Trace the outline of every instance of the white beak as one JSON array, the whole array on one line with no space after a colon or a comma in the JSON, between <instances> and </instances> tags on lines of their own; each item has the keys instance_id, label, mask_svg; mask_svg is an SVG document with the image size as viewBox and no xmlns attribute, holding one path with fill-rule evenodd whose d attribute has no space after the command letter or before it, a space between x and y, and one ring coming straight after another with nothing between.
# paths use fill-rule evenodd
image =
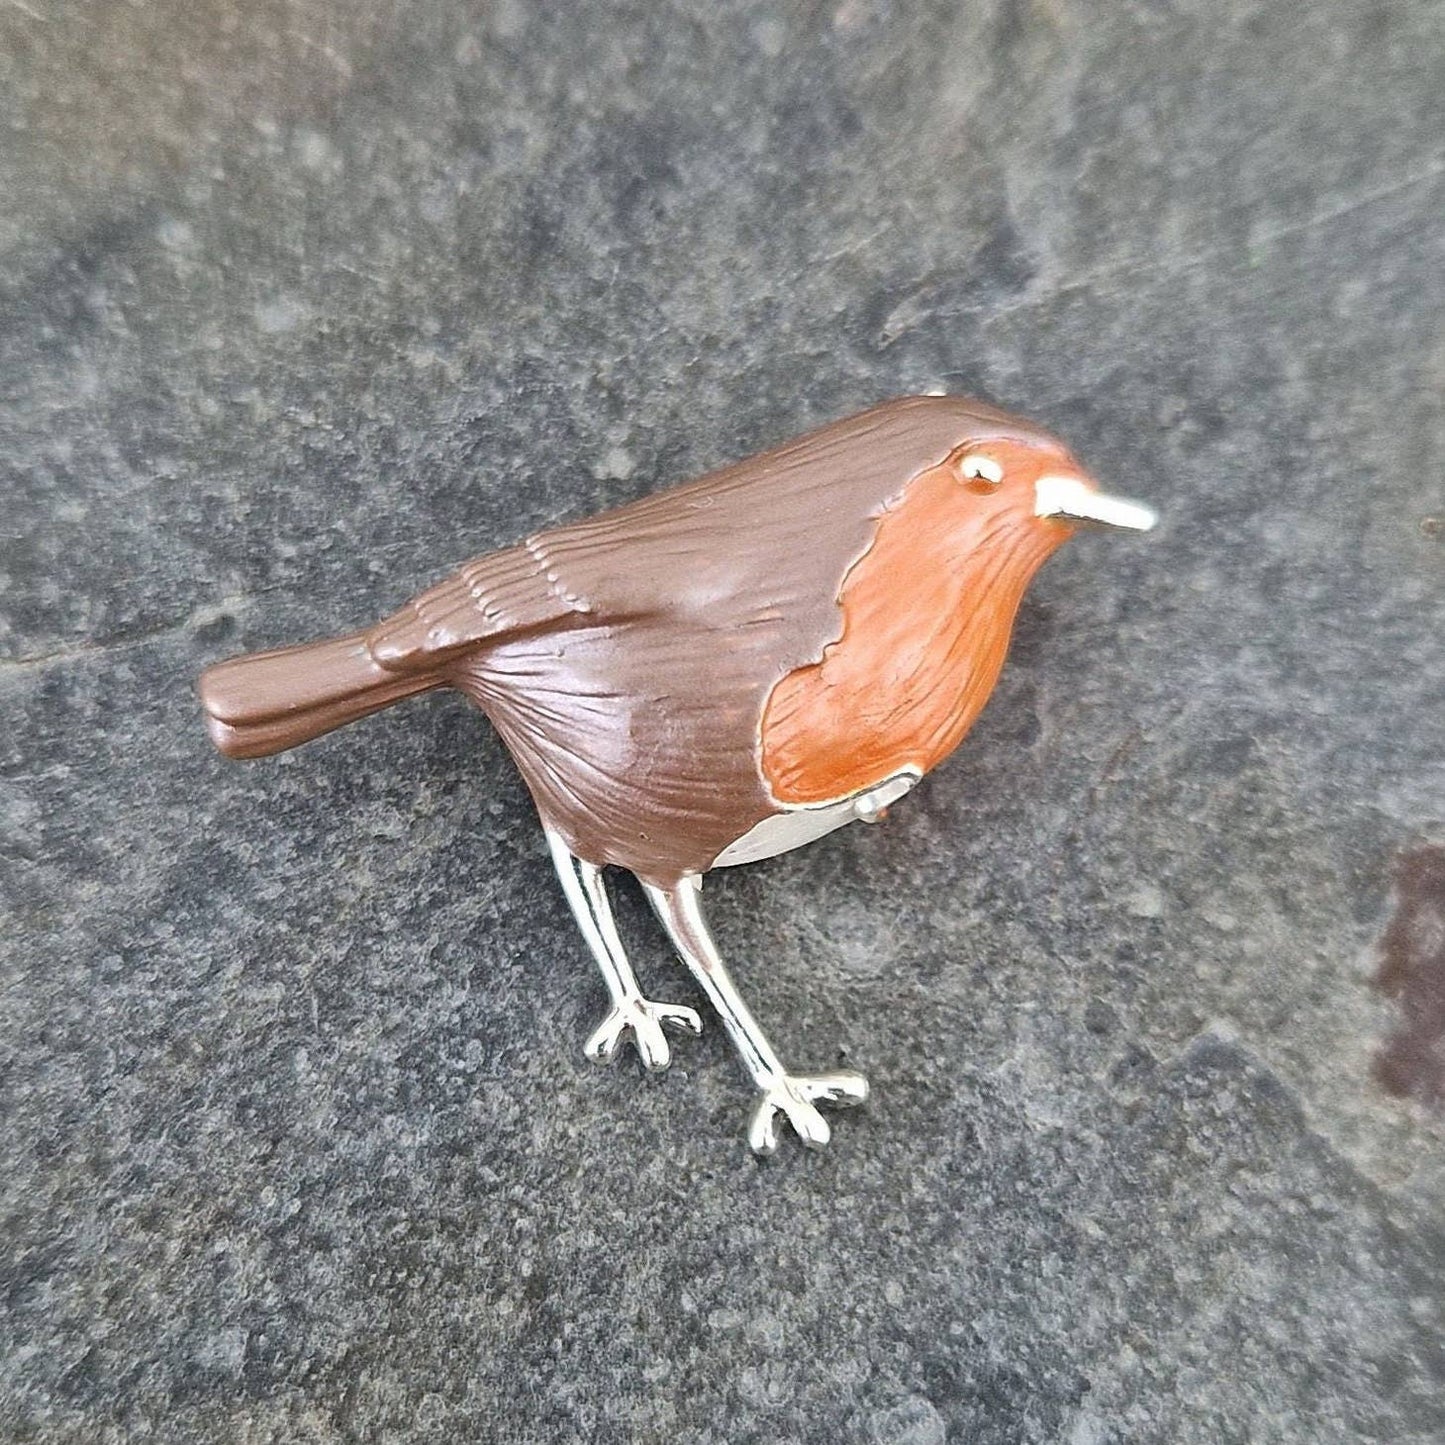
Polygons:
<instances>
[{"instance_id":1,"label":"white beak","mask_svg":"<svg viewBox=\"0 0 1445 1445\"><path fill-rule=\"evenodd\" d=\"M1035 484L1036 498L1035 515L1076 524L1143 532L1153 528L1159 517L1151 507L1135 501L1114 497L1095 491L1076 476L1044 475Z\"/></svg>"}]
</instances>

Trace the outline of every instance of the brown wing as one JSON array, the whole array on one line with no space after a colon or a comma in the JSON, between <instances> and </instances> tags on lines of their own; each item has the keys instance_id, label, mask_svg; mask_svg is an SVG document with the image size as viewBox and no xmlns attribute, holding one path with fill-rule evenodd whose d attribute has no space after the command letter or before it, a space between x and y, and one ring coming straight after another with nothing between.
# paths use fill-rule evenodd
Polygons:
<instances>
[{"instance_id":1,"label":"brown wing","mask_svg":"<svg viewBox=\"0 0 1445 1445\"><path fill-rule=\"evenodd\" d=\"M911 397L884 404L688 484L644 498L628 506L536 535L516 546L476 558L365 634L373 658L394 671L432 670L486 641L511 638L558 625L611 625L639 617L694 613L715 626L753 625L760 612L785 616L794 645L788 665L813 660L838 631L837 588L846 569L868 544L874 521L914 475L935 464L964 438L988 434L1037 435L1037 429L981 403L950 397Z\"/></svg>"},{"instance_id":2,"label":"brown wing","mask_svg":"<svg viewBox=\"0 0 1445 1445\"><path fill-rule=\"evenodd\" d=\"M587 608L560 588L527 543L473 559L442 582L415 597L391 617L375 625L365 634L367 647L378 664L394 672L432 671L483 642L523 636L570 621Z\"/></svg>"}]
</instances>

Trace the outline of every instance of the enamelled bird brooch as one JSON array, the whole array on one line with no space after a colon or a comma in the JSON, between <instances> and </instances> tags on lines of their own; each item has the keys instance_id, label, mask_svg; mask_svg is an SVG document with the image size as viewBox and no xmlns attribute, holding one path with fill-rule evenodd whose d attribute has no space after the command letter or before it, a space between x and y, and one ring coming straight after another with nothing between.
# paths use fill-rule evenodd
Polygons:
<instances>
[{"instance_id":1,"label":"enamelled bird brooch","mask_svg":"<svg viewBox=\"0 0 1445 1445\"><path fill-rule=\"evenodd\" d=\"M970 398L923 396L894 400L691 482L477 557L379 623L346 636L239 657L207 669L198 685L212 740L226 756L249 759L291 748L417 693L452 686L488 715L533 796L567 901L607 986L612 1008L584 1046L591 1059L607 1063L628 1040L649 1070L669 1065L668 1028L698 1034L702 1022L694 1009L645 998L619 938L602 873L608 865L631 871L726 1029L759 1095L748 1138L760 1155L774 1152L783 1118L808 1146L826 1144L830 1127L817 1106L862 1104L869 1086L859 1073L792 1074L784 1065L727 972L699 903L708 870L767 858L815 840L854 820L872 821L955 749L981 711L1000 673L1019 601L1039 566L1081 527L1147 531L1156 516L1142 504L1106 496L1060 441L1036 425Z\"/></svg>"}]
</instances>

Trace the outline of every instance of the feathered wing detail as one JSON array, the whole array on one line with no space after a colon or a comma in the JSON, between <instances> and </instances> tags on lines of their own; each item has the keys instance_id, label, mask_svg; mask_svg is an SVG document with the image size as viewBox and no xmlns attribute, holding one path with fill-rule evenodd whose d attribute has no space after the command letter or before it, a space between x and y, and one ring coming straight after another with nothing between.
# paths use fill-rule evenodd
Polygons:
<instances>
[{"instance_id":1,"label":"feathered wing detail","mask_svg":"<svg viewBox=\"0 0 1445 1445\"><path fill-rule=\"evenodd\" d=\"M435 669L455 659L462 652L489 640L509 638L564 623L587 608L558 587L529 543L472 559L443 581L412 599L397 613L368 630L364 636L371 655L382 667L401 673Z\"/></svg>"}]
</instances>

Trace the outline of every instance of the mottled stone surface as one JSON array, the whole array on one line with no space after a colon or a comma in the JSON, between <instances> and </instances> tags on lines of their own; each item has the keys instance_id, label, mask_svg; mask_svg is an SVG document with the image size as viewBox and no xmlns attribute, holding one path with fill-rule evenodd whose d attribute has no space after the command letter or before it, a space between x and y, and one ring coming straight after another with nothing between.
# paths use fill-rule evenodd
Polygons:
<instances>
[{"instance_id":1,"label":"mottled stone surface","mask_svg":"<svg viewBox=\"0 0 1445 1445\"><path fill-rule=\"evenodd\" d=\"M1444 841L1445 9L1435 0L1199 0L604 4L6 0L0 7L0 851L0 1281L0 1437L9 1442L1053 1442L1438 1441L1444 1431L1445 1124L1371 1073L1398 1009L1371 987L1399 855ZM559 897L520 784L485 724L454 698L427 698L268 764L228 765L209 751L188 689L210 659L373 619L471 552L689 475L886 396L935 384L976 392L1056 426L1116 488L1155 500L1167 519L1148 541L1080 540L1036 583L997 699L962 752L887 820L709 885L717 933L789 1058L865 1068L876 1096L823 1153L755 1163L741 1141L748 1094L715 1026L660 1080L580 1060L604 999ZM621 921L655 994L698 1001L628 887Z\"/></svg>"}]
</instances>

